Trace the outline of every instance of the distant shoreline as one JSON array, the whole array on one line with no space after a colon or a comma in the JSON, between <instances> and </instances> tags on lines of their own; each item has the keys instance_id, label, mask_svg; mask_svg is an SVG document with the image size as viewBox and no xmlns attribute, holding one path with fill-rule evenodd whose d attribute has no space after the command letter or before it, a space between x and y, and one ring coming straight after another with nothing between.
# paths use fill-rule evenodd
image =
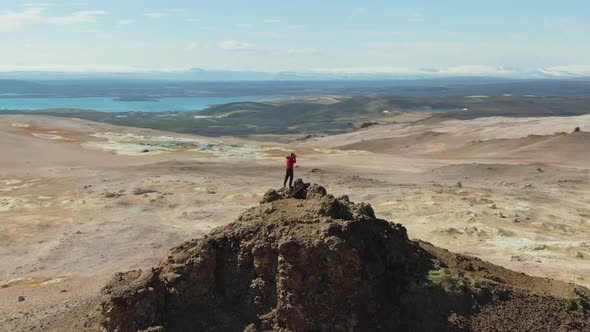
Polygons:
<instances>
[{"instance_id":1,"label":"distant shoreline","mask_svg":"<svg viewBox=\"0 0 590 332\"><path fill-rule=\"evenodd\" d=\"M101 97L18 97L11 96L6 98L0 97L0 110L8 110L15 111L19 110L32 111L40 111L50 109L75 109L93 110L106 113L127 113L132 112L153 113L176 112L198 112L209 108L213 106L239 102L256 102L270 100L278 97L268 96L219 97L145 97L141 96Z\"/></svg>"}]
</instances>

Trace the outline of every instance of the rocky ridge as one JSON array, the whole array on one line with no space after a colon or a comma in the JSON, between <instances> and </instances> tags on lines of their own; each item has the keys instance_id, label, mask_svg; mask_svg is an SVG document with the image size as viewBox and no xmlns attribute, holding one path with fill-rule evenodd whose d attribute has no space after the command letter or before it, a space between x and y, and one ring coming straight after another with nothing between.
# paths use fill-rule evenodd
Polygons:
<instances>
[{"instance_id":1,"label":"rocky ridge","mask_svg":"<svg viewBox=\"0 0 590 332\"><path fill-rule=\"evenodd\" d=\"M246 211L233 223L215 230L205 238L189 241L171 250L169 255L151 270L119 273L103 288L100 304L84 323L86 330L129 331L486 331L590 331L590 292L586 288L560 282L527 276L469 257L457 255L423 242L409 240L404 226L377 218L369 204L352 202L345 196L337 198L328 194L323 187L297 180L293 190L268 190L260 205Z\"/></svg>"}]
</instances>

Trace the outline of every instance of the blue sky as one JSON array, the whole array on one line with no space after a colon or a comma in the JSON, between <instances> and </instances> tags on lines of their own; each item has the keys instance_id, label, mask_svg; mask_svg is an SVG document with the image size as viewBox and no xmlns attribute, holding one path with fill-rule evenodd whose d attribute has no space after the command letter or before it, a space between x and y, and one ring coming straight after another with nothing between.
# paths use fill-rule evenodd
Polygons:
<instances>
[{"instance_id":1,"label":"blue sky","mask_svg":"<svg viewBox=\"0 0 590 332\"><path fill-rule=\"evenodd\" d=\"M163 1L157 0L129 1L97 0L30 2L0 0L0 71L21 70L105 71L166 70L193 68L240 70L411 74L417 72L439 72L451 75L474 74L507 75L535 69L558 74L590 75L590 0L549 0L497 0L349 1L271 1L261 0L239 1Z\"/></svg>"}]
</instances>

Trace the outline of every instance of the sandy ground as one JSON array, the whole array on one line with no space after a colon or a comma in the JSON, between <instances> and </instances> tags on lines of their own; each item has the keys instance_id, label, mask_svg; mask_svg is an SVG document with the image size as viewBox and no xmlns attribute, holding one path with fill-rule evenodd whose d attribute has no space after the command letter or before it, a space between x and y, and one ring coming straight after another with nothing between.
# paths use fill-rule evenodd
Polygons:
<instances>
[{"instance_id":1,"label":"sandy ground","mask_svg":"<svg viewBox=\"0 0 590 332\"><path fill-rule=\"evenodd\" d=\"M588 128L590 117L507 119L500 118L377 126L349 134L309 140L290 147L281 144L253 142L229 138L217 139L114 126L73 119L32 116L0 116L0 321L0 331L43 330L42 321L65 311L72 311L91 300L106 280L117 271L150 267L166 255L169 248L183 241L202 236L213 228L234 220L244 209L256 205L268 188L282 186L284 155L293 148L299 156L296 177L323 184L333 194L348 194L352 200L370 202L379 217L404 224L411 235L456 252L469 254L515 270L590 286L590 175L589 144L585 133L554 135L570 131L576 126ZM479 143L494 153L483 154Z\"/></svg>"}]
</instances>

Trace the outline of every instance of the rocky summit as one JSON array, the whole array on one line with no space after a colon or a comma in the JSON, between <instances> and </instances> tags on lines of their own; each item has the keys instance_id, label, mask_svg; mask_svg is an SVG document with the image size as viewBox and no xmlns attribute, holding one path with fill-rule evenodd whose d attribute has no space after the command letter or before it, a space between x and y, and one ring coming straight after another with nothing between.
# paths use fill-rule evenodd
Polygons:
<instances>
[{"instance_id":1,"label":"rocky summit","mask_svg":"<svg viewBox=\"0 0 590 332\"><path fill-rule=\"evenodd\" d=\"M532 277L496 266L476 258L457 255L424 242L410 240L403 225L377 218L370 204L350 202L347 196L333 197L321 186L297 180L293 189L269 190L259 205L244 212L235 222L216 229L206 237L187 242L175 248L155 268L117 274L103 289L100 302L84 323L86 330L127 332L136 331L462 331L590 331L590 290L575 285L542 278Z\"/></svg>"}]
</instances>

